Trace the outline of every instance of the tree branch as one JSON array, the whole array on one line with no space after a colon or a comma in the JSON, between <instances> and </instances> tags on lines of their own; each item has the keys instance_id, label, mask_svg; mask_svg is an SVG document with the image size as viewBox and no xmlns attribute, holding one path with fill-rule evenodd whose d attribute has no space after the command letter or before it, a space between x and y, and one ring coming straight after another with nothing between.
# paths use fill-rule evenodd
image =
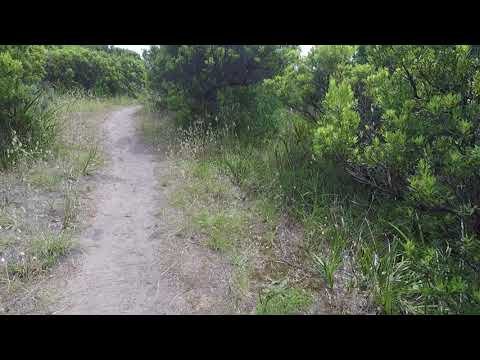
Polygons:
<instances>
[{"instance_id":1,"label":"tree branch","mask_svg":"<svg viewBox=\"0 0 480 360\"><path fill-rule=\"evenodd\" d=\"M418 95L417 89L415 81L413 77L404 64L402 62L402 67L406 73L407 77L408 80L412 88L413 92L415 98L421 100L421 99Z\"/></svg>"}]
</instances>

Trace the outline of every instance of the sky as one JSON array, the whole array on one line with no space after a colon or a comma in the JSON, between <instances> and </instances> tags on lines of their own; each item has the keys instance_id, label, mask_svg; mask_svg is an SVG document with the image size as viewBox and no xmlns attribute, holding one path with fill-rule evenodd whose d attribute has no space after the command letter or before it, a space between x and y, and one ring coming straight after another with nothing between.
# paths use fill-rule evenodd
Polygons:
<instances>
[{"instance_id":1,"label":"sky","mask_svg":"<svg viewBox=\"0 0 480 360\"><path fill-rule=\"evenodd\" d=\"M149 45L114 45L117 47L123 48L127 49L132 50L140 54L141 55L143 50L146 49L147 49L151 46Z\"/></svg>"},{"instance_id":2,"label":"sky","mask_svg":"<svg viewBox=\"0 0 480 360\"><path fill-rule=\"evenodd\" d=\"M143 49L147 49L151 46L149 45L114 45L118 47L124 48L135 51L140 54L142 54ZM300 46L302 50L302 54L306 55L312 46L313 45L300 45Z\"/></svg>"}]
</instances>

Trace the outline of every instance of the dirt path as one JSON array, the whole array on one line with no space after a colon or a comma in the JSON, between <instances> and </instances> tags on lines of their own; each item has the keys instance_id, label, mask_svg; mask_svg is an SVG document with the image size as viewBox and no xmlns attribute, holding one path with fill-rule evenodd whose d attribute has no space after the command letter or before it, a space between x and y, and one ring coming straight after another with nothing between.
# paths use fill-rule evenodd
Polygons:
<instances>
[{"instance_id":1,"label":"dirt path","mask_svg":"<svg viewBox=\"0 0 480 360\"><path fill-rule=\"evenodd\" d=\"M180 240L173 244L174 230L167 220L159 220L158 212L168 207L165 193L158 190L156 181L168 164L157 159L142 142L137 130L135 113L139 107L129 107L112 113L104 125L106 154L110 159L109 163L98 177L98 183L91 197L95 203L96 213L80 238L80 247L84 253L65 283L58 290L60 297L52 309L52 313L61 314L165 314L188 313L229 313L228 296L228 281L221 261L217 261L201 249Z\"/></svg>"}]
</instances>

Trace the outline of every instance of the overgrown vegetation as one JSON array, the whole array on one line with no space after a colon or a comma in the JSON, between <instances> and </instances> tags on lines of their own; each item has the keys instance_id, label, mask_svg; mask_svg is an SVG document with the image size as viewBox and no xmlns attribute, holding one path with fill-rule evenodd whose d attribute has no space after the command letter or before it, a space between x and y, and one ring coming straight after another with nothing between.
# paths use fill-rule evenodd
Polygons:
<instances>
[{"instance_id":1,"label":"overgrown vegetation","mask_svg":"<svg viewBox=\"0 0 480 360\"><path fill-rule=\"evenodd\" d=\"M35 291L26 287L37 282L70 251L74 243L75 230L82 221L83 195L89 191L86 178L103 162L102 151L99 145L99 128L108 111L118 105L132 104L132 97L140 92L144 81L143 61L139 57L116 49L69 46L44 46L0 45L0 290L0 312L15 312L32 311L38 304ZM55 77L61 73L68 75L68 69L52 68L64 66L73 67L75 82L69 82L69 78ZM58 57L60 53L65 53L64 62ZM90 87L91 81L96 80L95 87Z\"/></svg>"},{"instance_id":2,"label":"overgrown vegetation","mask_svg":"<svg viewBox=\"0 0 480 360\"><path fill-rule=\"evenodd\" d=\"M44 80L55 87L62 89L70 89L77 88L93 92L96 96L115 96L124 95L135 97L143 89L145 81L145 69L143 61L139 55L129 50L105 46L53 46L48 49L45 69L46 75Z\"/></svg>"},{"instance_id":3,"label":"overgrown vegetation","mask_svg":"<svg viewBox=\"0 0 480 360\"><path fill-rule=\"evenodd\" d=\"M304 57L297 46L253 45L179 45L153 46L142 58L131 52L105 45L73 46L0 45L0 166L4 177L17 170L31 187L54 193L61 192L64 206L61 227L66 232L75 221L76 193L64 185L90 173L102 160L94 137L65 142L65 128L78 137L82 130L64 121L66 113L98 110L114 104L125 104L148 88L145 99L149 109L170 111L174 115L181 143L194 151L195 159L203 159L207 165L195 167L196 175L209 189L190 189L196 197L208 192L221 201L227 190L209 182L213 168L228 175L251 199L262 201L265 214L283 213L304 229L302 249L305 263L333 294L346 285L342 279L347 273L350 285L371 294L371 306L381 313L480 313L480 97L480 60L477 46L374 46L316 46ZM244 214L210 209L193 217L193 222L214 250L228 252L241 240L224 234L238 234L244 225ZM284 289L272 297L273 310L260 301L259 313L283 312L284 302L308 303L299 292ZM10 232L23 229L5 187L0 214L0 226ZM150 126L151 142L160 146L161 129ZM10 248L15 241L8 237L0 240ZM239 274L238 281L244 285L249 278Z\"/></svg>"},{"instance_id":4,"label":"overgrown vegetation","mask_svg":"<svg viewBox=\"0 0 480 360\"><path fill-rule=\"evenodd\" d=\"M75 99L86 99L89 105L94 105L93 98L100 104L105 103L101 98L110 97L116 98L135 97L142 92L146 76L144 63L140 56L132 52L107 46L48 46L26 45L0 45L0 168L6 168L14 164L21 158L35 158L44 155L53 142L58 132L59 113Z\"/></svg>"},{"instance_id":5,"label":"overgrown vegetation","mask_svg":"<svg viewBox=\"0 0 480 360\"><path fill-rule=\"evenodd\" d=\"M328 287L334 289L339 269L349 269L351 282L371 295L372 306L384 313L480 313L480 282L478 271L480 259L479 196L479 65L476 46L315 46L305 58L295 46L176 46L153 47L146 57L150 97L156 107L176 112L177 124L188 130L182 136L197 144L210 144L202 156L227 173L252 198L260 196L301 224L305 228L304 252ZM216 223L206 214L200 224Z\"/></svg>"}]
</instances>

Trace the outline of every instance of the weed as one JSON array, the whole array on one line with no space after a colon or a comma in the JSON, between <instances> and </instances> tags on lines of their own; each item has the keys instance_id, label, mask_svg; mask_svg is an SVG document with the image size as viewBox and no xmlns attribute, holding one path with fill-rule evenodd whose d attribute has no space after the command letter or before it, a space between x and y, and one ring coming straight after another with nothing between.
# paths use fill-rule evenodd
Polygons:
<instances>
[{"instance_id":1,"label":"weed","mask_svg":"<svg viewBox=\"0 0 480 360\"><path fill-rule=\"evenodd\" d=\"M90 173L95 167L96 163L98 160L98 145L94 144L96 145L91 146L84 156L82 153L83 156L79 156L80 168L80 174L83 176L90 174Z\"/></svg>"},{"instance_id":2,"label":"weed","mask_svg":"<svg viewBox=\"0 0 480 360\"><path fill-rule=\"evenodd\" d=\"M321 256L314 254L312 255L317 268L320 273L324 276L329 287L333 289L334 283L334 275L340 265L341 265L342 261L341 255L335 251L331 251L333 252L328 256L321 257Z\"/></svg>"},{"instance_id":3,"label":"weed","mask_svg":"<svg viewBox=\"0 0 480 360\"><path fill-rule=\"evenodd\" d=\"M234 267L234 273L232 277L232 281L234 288L239 290L241 296L247 295L250 285L250 273L251 269L250 268L249 259L247 254L238 253L236 254L232 254L231 258L232 264Z\"/></svg>"},{"instance_id":4,"label":"weed","mask_svg":"<svg viewBox=\"0 0 480 360\"><path fill-rule=\"evenodd\" d=\"M311 305L313 301L313 296L304 289L288 287L286 281L281 282L274 282L260 294L256 312L260 315L284 315L301 313L307 310Z\"/></svg>"},{"instance_id":5,"label":"weed","mask_svg":"<svg viewBox=\"0 0 480 360\"><path fill-rule=\"evenodd\" d=\"M36 187L43 188L49 191L55 191L64 179L62 171L60 168L52 167L48 166L49 163L39 162L32 172L29 173L27 177L27 181L31 184Z\"/></svg>"},{"instance_id":6,"label":"weed","mask_svg":"<svg viewBox=\"0 0 480 360\"><path fill-rule=\"evenodd\" d=\"M255 208L256 212L265 222L271 226L278 223L280 216L278 208L274 202L264 197L260 197L262 198L257 199L255 203Z\"/></svg>"},{"instance_id":7,"label":"weed","mask_svg":"<svg viewBox=\"0 0 480 360\"><path fill-rule=\"evenodd\" d=\"M229 212L221 211L213 214L207 210L203 210L193 216L193 224L197 226L207 237L207 245L214 250L224 252L233 248L238 240L243 228L244 220L241 213L233 211Z\"/></svg>"},{"instance_id":8,"label":"weed","mask_svg":"<svg viewBox=\"0 0 480 360\"><path fill-rule=\"evenodd\" d=\"M63 231L60 233L44 232L38 237L32 241L31 246L32 252L38 261L41 269L44 270L49 268L56 264L61 256L65 255L73 246L73 243L70 232Z\"/></svg>"},{"instance_id":9,"label":"weed","mask_svg":"<svg viewBox=\"0 0 480 360\"><path fill-rule=\"evenodd\" d=\"M77 212L78 200L76 192L72 189L71 185L67 184L64 191L64 215L62 224L62 228L65 229L71 228L76 218Z\"/></svg>"},{"instance_id":10,"label":"weed","mask_svg":"<svg viewBox=\"0 0 480 360\"><path fill-rule=\"evenodd\" d=\"M4 229L7 230L11 229L15 227L16 227L16 218L12 215L5 209L0 209L0 230Z\"/></svg>"},{"instance_id":11,"label":"weed","mask_svg":"<svg viewBox=\"0 0 480 360\"><path fill-rule=\"evenodd\" d=\"M29 280L43 272L49 269L56 264L62 256L66 255L73 245L73 242L70 234L65 232L57 233L50 231L43 231L38 233L36 237L28 243L26 250L20 252L14 257L8 260L4 259L5 277L3 280L10 284L13 280Z\"/></svg>"}]
</instances>

